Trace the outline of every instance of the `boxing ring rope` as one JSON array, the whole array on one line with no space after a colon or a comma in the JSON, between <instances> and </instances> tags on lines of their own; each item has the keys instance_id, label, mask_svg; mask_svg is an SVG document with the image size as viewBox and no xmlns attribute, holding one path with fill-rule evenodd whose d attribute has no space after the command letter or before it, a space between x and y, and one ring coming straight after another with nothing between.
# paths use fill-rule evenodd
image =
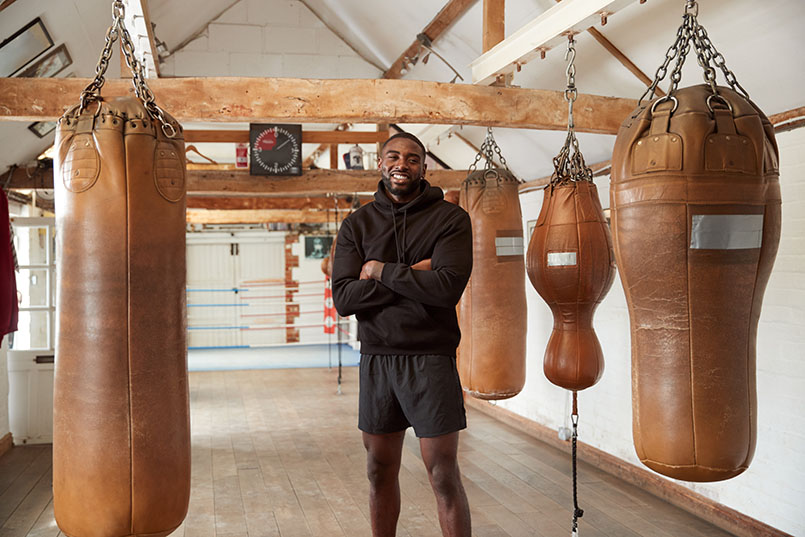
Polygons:
<instances>
[{"instance_id":1,"label":"boxing ring rope","mask_svg":"<svg viewBox=\"0 0 805 537\"><path fill-rule=\"evenodd\" d=\"M342 334L346 335L346 342L356 341L358 335L349 333L349 320L336 315L337 321L329 325L324 318L325 290L326 280L316 280L288 283L284 281L269 281L245 282L235 287L217 288L211 287L186 289L188 300L188 312L209 308L236 309L233 322L223 322L207 319L193 319L193 314L189 315L187 331L189 339L195 334L214 332L252 333L265 331L312 328L333 326L338 330L338 344L342 342ZM189 344L188 350L279 347L287 345L333 345L332 334L325 338L295 342L274 343L264 342L241 343L239 335L234 337L239 342L234 344ZM206 301L206 297L199 297L200 302L192 302L199 293L216 293L222 299ZM276 322L290 316L301 322ZM321 321L313 321L311 315L318 315ZM298 310L289 310L287 306L297 306ZM268 307L271 311L253 311ZM220 293L230 293L225 299ZM232 313L224 314L231 319Z\"/></svg>"}]
</instances>

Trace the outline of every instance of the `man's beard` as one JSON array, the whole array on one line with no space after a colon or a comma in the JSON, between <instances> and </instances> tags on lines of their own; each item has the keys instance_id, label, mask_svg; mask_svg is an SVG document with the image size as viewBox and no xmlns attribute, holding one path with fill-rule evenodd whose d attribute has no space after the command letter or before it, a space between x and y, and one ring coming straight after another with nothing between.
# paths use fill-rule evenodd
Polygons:
<instances>
[{"instance_id":1,"label":"man's beard","mask_svg":"<svg viewBox=\"0 0 805 537\"><path fill-rule=\"evenodd\" d=\"M421 177L413 178L406 187L395 187L392 182L389 174L382 174L382 182L387 192L397 197L406 196L418 190L421 184Z\"/></svg>"}]
</instances>

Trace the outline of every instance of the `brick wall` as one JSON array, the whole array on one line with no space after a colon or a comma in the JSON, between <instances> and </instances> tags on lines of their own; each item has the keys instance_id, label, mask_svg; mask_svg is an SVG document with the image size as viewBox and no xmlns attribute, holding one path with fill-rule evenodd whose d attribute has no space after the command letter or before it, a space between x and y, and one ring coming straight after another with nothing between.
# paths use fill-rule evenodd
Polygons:
<instances>
[{"instance_id":1,"label":"brick wall","mask_svg":"<svg viewBox=\"0 0 805 537\"><path fill-rule=\"evenodd\" d=\"M256 77L343 78L378 78L382 73L359 56L299 1L287 0L241 0L210 24L199 37L169 57L161 66L163 76L223 76Z\"/></svg>"}]
</instances>

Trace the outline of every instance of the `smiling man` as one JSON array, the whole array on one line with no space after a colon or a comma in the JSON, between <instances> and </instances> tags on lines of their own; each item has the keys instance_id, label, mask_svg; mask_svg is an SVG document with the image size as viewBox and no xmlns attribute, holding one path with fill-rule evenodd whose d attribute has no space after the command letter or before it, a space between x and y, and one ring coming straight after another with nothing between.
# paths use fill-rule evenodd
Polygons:
<instances>
[{"instance_id":1,"label":"smiling man","mask_svg":"<svg viewBox=\"0 0 805 537\"><path fill-rule=\"evenodd\" d=\"M444 201L442 191L425 181L425 148L419 140L408 133L391 136L382 147L378 167L381 175L374 201L357 210L344 221L338 235L333 268L333 299L340 315L357 315L361 343L359 425L367 452L367 471L370 484L370 515L374 537L394 537L400 510L399 472L405 430L411 426L419 440L421 452L436 499L442 534L453 537L470 537L470 513L457 462L458 434L467 425L455 355L460 336L455 307L469 279L472 266L472 233L469 215L457 206Z\"/></svg>"}]
</instances>

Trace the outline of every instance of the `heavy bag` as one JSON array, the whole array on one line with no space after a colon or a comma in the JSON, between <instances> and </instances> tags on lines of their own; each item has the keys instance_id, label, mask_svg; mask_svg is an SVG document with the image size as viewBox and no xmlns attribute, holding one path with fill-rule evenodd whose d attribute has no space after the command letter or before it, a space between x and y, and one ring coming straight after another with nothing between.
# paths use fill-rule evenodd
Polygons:
<instances>
[{"instance_id":1,"label":"heavy bag","mask_svg":"<svg viewBox=\"0 0 805 537\"><path fill-rule=\"evenodd\" d=\"M718 87L716 96L707 85L688 87L638 108L619 130L613 154L611 197L613 235L616 258L630 313L632 351L633 433L637 455L646 466L669 477L691 481L726 480L746 470L754 454L756 434L755 344L762 299L778 246L781 222L781 201L778 177L778 153L771 123L752 102L728 88Z\"/></svg>"},{"instance_id":2,"label":"heavy bag","mask_svg":"<svg viewBox=\"0 0 805 537\"><path fill-rule=\"evenodd\" d=\"M168 139L160 123L152 120L139 100L127 97L91 103L81 114L75 106L60 119L56 135L57 154L55 164L57 251L57 323L54 389L53 487L55 519L64 534L74 537L165 536L181 524L187 510L190 487L190 451L185 302L185 181L184 142L179 125L171 117L166 117L177 133Z\"/></svg>"},{"instance_id":3,"label":"heavy bag","mask_svg":"<svg viewBox=\"0 0 805 537\"><path fill-rule=\"evenodd\" d=\"M543 205L530 240L526 260L527 272L533 286L550 307L554 317L554 325L544 356L544 372L549 381L568 390L583 390L595 384L603 374L604 364L602 349L593 328L593 313L609 290L614 279L614 258L610 233L603 213L595 184L590 181L582 180L549 186L545 189Z\"/></svg>"},{"instance_id":4,"label":"heavy bag","mask_svg":"<svg viewBox=\"0 0 805 537\"><path fill-rule=\"evenodd\" d=\"M472 220L473 248L473 271L459 304L459 319L461 334L457 362L463 389L472 396L482 399L502 399L511 397L520 392L525 382L525 361L527 318L526 309L522 222L517 179L508 171L494 168L472 172L463 183L460 196L460 206L468 212Z\"/></svg>"}]
</instances>

